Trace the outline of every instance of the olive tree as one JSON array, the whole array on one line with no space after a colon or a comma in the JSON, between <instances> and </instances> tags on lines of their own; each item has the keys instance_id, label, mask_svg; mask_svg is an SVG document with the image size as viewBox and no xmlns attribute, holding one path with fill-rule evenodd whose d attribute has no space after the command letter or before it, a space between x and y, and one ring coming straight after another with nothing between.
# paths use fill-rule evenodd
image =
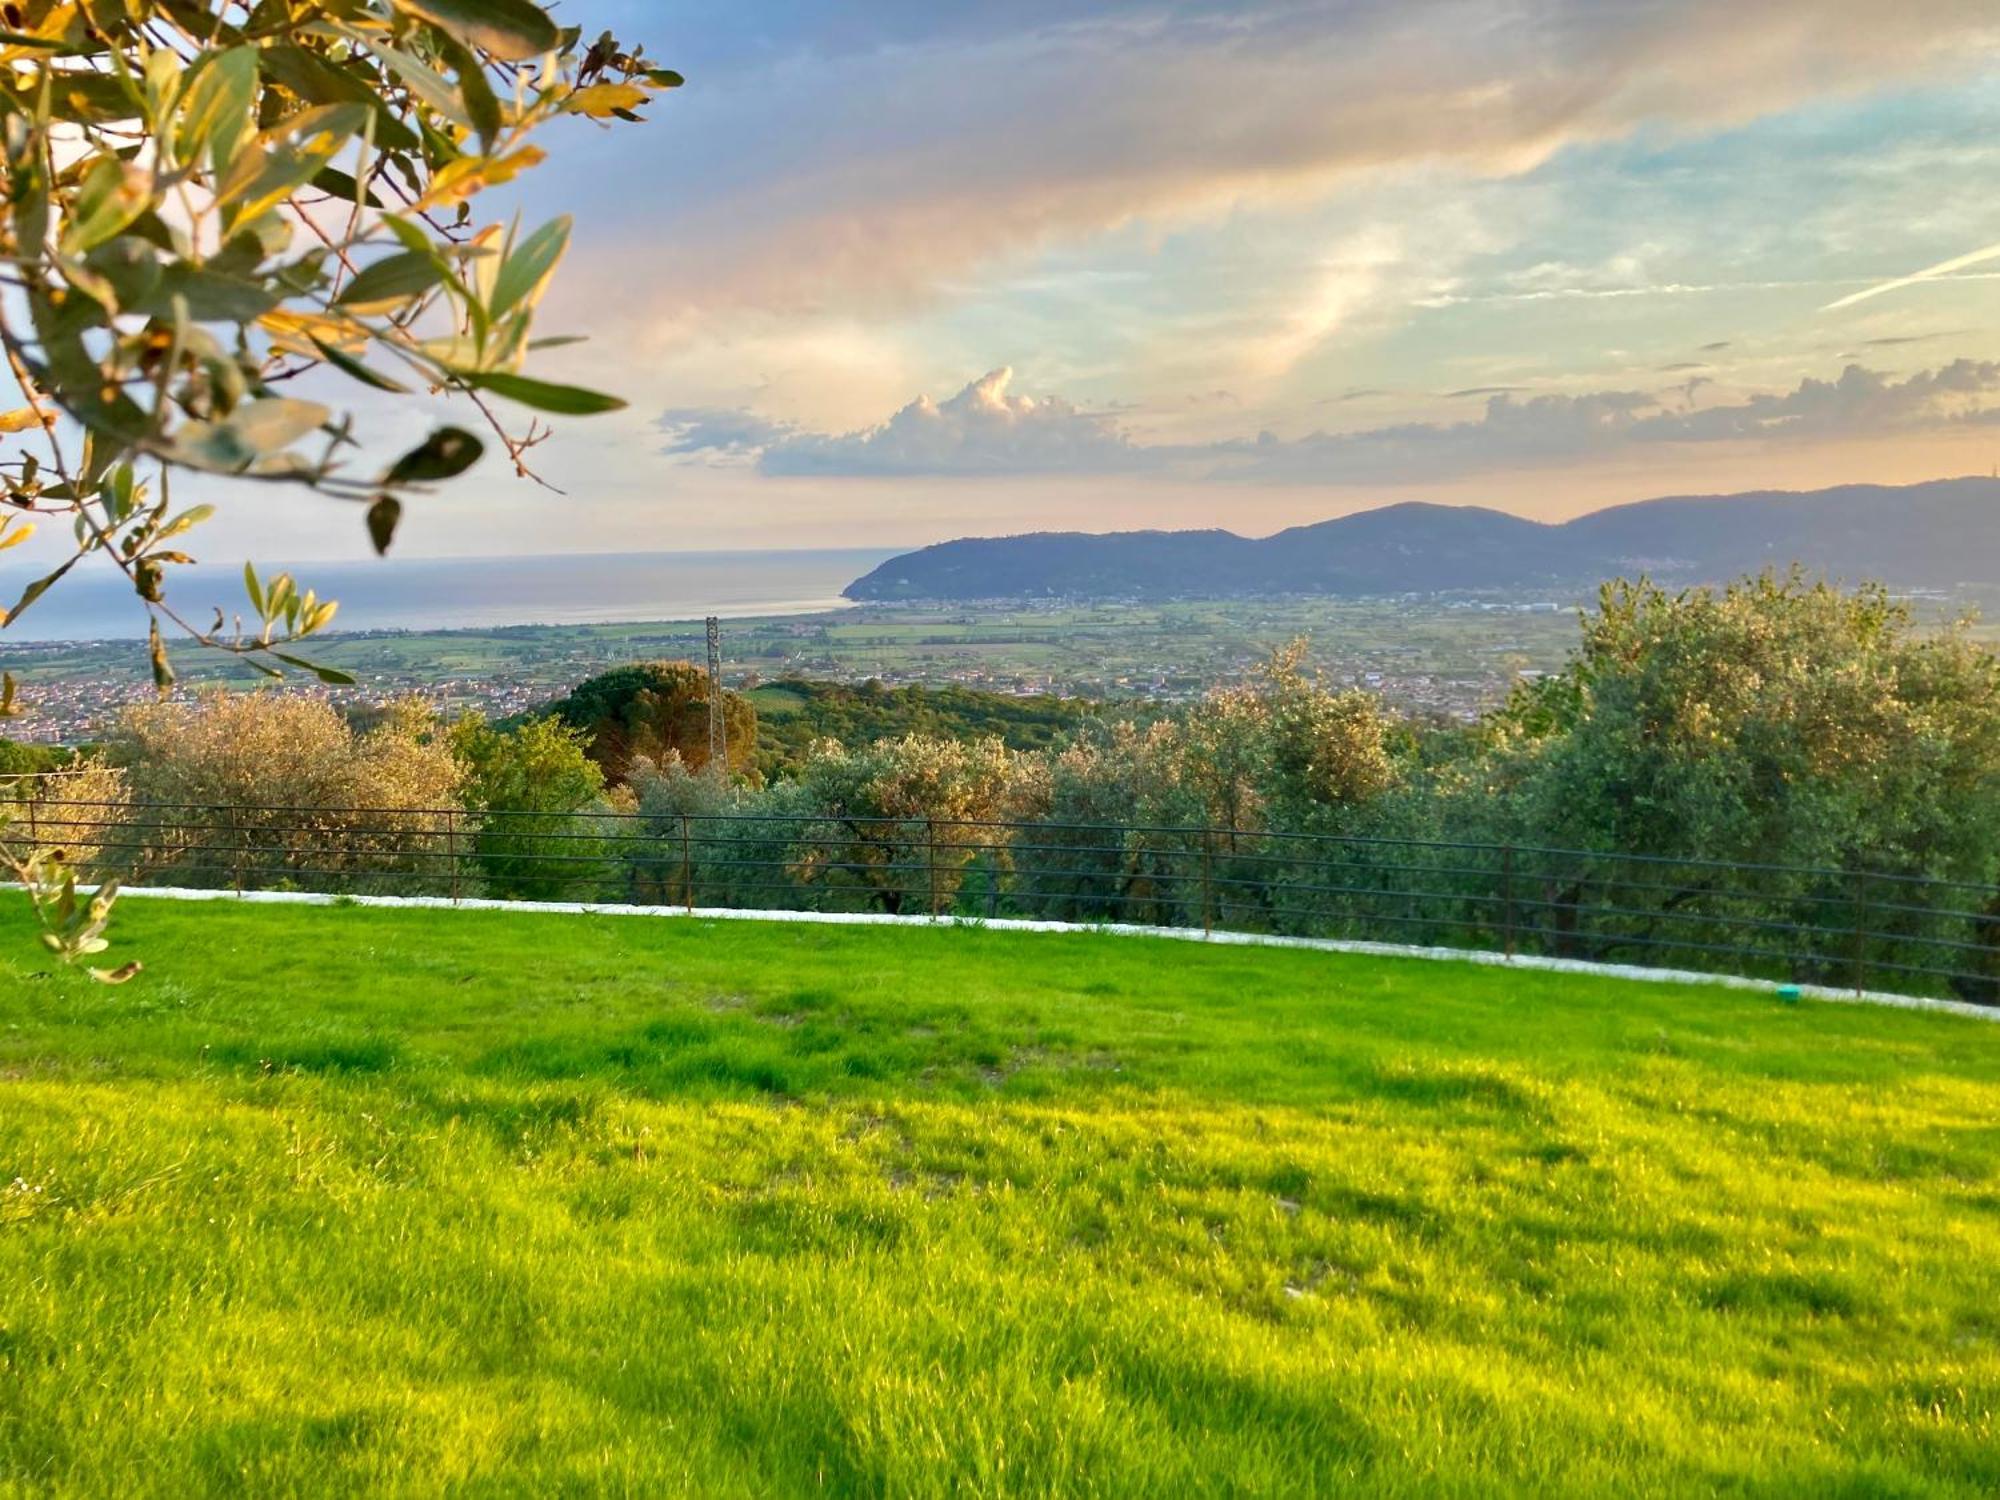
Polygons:
<instances>
[{"instance_id":1,"label":"olive tree","mask_svg":"<svg viewBox=\"0 0 2000 1500\"><path fill-rule=\"evenodd\" d=\"M1582 644L1565 671L1525 688L1486 725L1490 748L1477 767L1486 789L1512 805L1524 835L1573 847L1839 868L1870 867L1915 876L1983 882L2000 873L1988 833L2000 800L2000 661L1960 629L1920 629L1909 608L1877 585L1846 592L1795 573L1673 594L1645 582L1608 584L1584 621Z\"/></svg>"},{"instance_id":2,"label":"olive tree","mask_svg":"<svg viewBox=\"0 0 2000 1500\"><path fill-rule=\"evenodd\" d=\"M476 817L472 851L488 895L509 899L560 900L591 898L611 873L610 848L601 826L606 786L601 770L587 755L583 735L552 718L535 718L510 731L493 728L478 716L467 716L452 728L452 748L465 774L464 799Z\"/></svg>"},{"instance_id":3,"label":"olive tree","mask_svg":"<svg viewBox=\"0 0 2000 1500\"><path fill-rule=\"evenodd\" d=\"M801 804L811 809L814 820L799 833L791 868L799 881L833 891L858 890L871 905L891 913L945 909L956 899L968 870L976 861L986 866L989 878L1007 835L1000 825L1027 803L1047 800L1037 785L1046 771L1038 756L1008 750L998 737L969 742L912 736L851 750L834 740L816 743L798 781Z\"/></svg>"},{"instance_id":4,"label":"olive tree","mask_svg":"<svg viewBox=\"0 0 2000 1500\"><path fill-rule=\"evenodd\" d=\"M1798 573L1765 575L1723 588L1670 593L1643 581L1606 584L1566 670L1523 689L1482 728L1483 747L1440 788L1464 810L1460 834L1596 852L1593 856L1538 855L1532 860L1537 907L1559 950L1592 956L1672 955L1675 944L1706 933L1748 947L1775 948L1789 923L1854 931L1832 951L1791 961L1792 977L1845 980L1864 928L1917 946L1916 962L2000 970L2000 904L1989 891L2000 870L1990 831L2000 811L2000 660L1961 629L1929 630L1879 585L1846 592ZM1924 913L1932 901L1943 911L1971 902L1980 908L1971 927ZM1664 916L1592 914L1593 907L1654 907ZM1652 862L1621 866L1623 855L1652 856Z\"/></svg>"},{"instance_id":5,"label":"olive tree","mask_svg":"<svg viewBox=\"0 0 2000 1500\"><path fill-rule=\"evenodd\" d=\"M233 653L274 677L295 669L342 681L301 651L334 618L335 604L289 578L245 569L246 612L207 621L175 600L169 583L213 506L174 497L217 475L354 504L378 550L388 550L406 506L498 446L521 476L547 431L538 414L588 415L618 408L617 398L528 374L538 304L570 238L570 225L481 222L477 197L541 163L547 127L565 117L623 121L681 79L606 34L590 41L533 0L13 0L0 11L0 148L6 183L0 222L0 348L21 404L0 412L0 549L53 522L66 529L65 555L0 615L10 624L80 564L119 570L149 618L152 671L163 693L174 684L173 642ZM468 413L385 465L365 464L354 412L339 409L341 391L427 392L460 399ZM16 708L12 681L0 685L0 713ZM40 868L15 849L16 875Z\"/></svg>"}]
</instances>

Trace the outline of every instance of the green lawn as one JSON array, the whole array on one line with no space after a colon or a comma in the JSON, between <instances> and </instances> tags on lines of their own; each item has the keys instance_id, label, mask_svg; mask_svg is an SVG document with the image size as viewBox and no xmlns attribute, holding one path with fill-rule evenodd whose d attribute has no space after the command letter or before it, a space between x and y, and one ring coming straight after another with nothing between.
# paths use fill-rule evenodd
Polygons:
<instances>
[{"instance_id":1,"label":"green lawn","mask_svg":"<svg viewBox=\"0 0 2000 1500\"><path fill-rule=\"evenodd\" d=\"M2000 1027L1974 1020L1473 968L1112 938L473 914L177 906L133 900L120 910L119 951L151 966L122 991L36 975L15 910L0 967L0 1494L199 1494L1609 1494L1994 1495L2000 1475Z\"/></svg>"}]
</instances>

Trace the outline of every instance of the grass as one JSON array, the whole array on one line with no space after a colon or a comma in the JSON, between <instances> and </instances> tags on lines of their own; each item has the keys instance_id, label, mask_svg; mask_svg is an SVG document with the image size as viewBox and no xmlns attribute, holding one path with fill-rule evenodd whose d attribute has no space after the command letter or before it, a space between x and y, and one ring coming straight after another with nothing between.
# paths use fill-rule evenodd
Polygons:
<instances>
[{"instance_id":1,"label":"grass","mask_svg":"<svg viewBox=\"0 0 2000 1500\"><path fill-rule=\"evenodd\" d=\"M1475 968L1073 936L368 911L129 905L119 932L152 970L115 992L0 959L0 1226L0 1493L115 1494L1611 1494L1992 1495L2000 1468L2000 1029L1980 1021Z\"/></svg>"}]
</instances>

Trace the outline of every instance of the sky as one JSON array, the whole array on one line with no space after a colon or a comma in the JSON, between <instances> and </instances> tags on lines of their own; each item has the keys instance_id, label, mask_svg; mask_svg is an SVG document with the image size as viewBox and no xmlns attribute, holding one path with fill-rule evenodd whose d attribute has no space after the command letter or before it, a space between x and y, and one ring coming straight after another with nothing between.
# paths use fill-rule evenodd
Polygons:
<instances>
[{"instance_id":1,"label":"sky","mask_svg":"<svg viewBox=\"0 0 2000 1500\"><path fill-rule=\"evenodd\" d=\"M2000 257L1865 297L1873 288L2000 242L2000 16L1987 0L1025 0L987 6L916 0L562 0L565 21L610 29L688 77L639 127L574 126L522 192L490 211L577 216L576 244L543 314L543 331L589 335L538 368L625 394L626 413L565 423L538 463L560 495L515 480L493 461L411 512L403 545L421 555L918 544L966 534L1223 526L1253 534L1400 500L1485 504L1547 520L1651 496L1984 474L2000 462ZM338 505L258 493L228 507L222 542L294 558L364 553L359 518ZM436 412L408 404L362 410L386 446L420 433Z\"/></svg>"}]
</instances>

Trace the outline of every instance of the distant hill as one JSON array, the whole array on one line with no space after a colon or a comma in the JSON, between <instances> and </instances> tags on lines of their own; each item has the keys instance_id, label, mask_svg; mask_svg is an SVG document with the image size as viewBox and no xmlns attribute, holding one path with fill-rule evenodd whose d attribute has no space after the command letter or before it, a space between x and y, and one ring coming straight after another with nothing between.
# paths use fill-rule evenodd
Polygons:
<instances>
[{"instance_id":1,"label":"distant hill","mask_svg":"<svg viewBox=\"0 0 2000 1500\"><path fill-rule=\"evenodd\" d=\"M1760 492L1730 496L1666 498L1619 506L1553 526L1478 507L1403 503L1251 540L1226 531L1041 534L948 542L896 557L849 585L845 596L860 601L1052 597L1237 597L1286 594L1368 595L1589 584L1642 571L1663 582L1712 582L1798 562L1816 573L1916 587L2000 582L2000 481L1968 477L1901 488L1854 485L1812 493Z\"/></svg>"}]
</instances>

